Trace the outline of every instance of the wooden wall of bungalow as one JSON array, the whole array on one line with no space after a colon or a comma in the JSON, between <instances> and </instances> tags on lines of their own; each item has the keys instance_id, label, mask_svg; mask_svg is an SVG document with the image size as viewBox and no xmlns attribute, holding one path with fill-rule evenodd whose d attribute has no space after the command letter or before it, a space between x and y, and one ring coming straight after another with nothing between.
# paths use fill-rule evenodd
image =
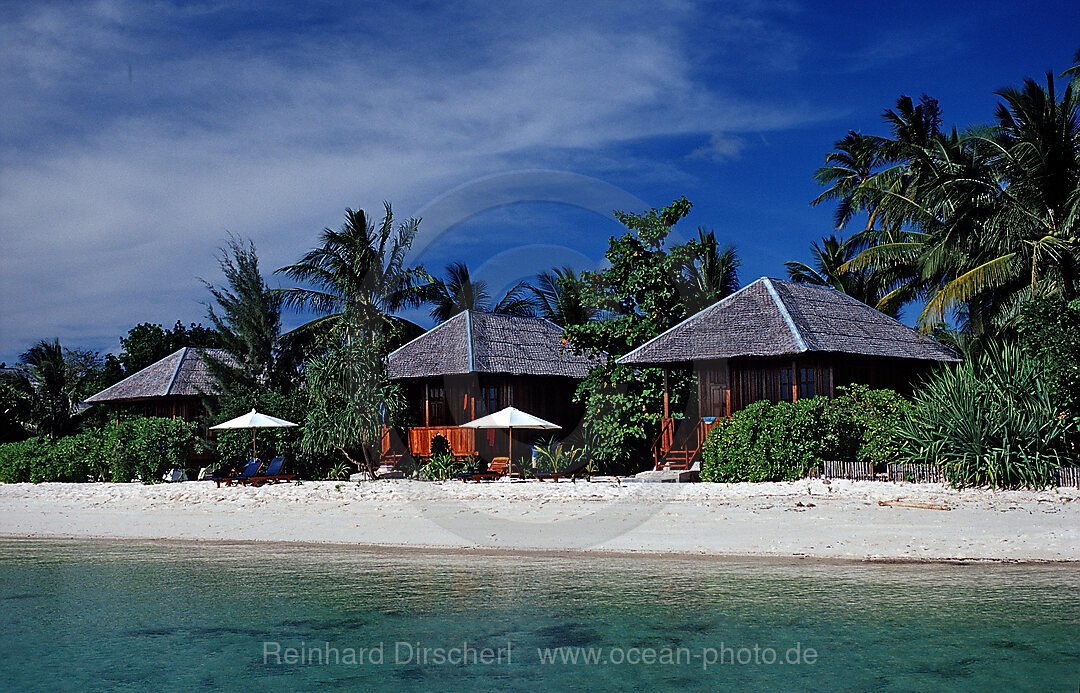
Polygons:
<instances>
[{"instance_id":1,"label":"wooden wall of bungalow","mask_svg":"<svg viewBox=\"0 0 1080 693\"><path fill-rule=\"evenodd\" d=\"M704 417L725 417L757 401L766 400L772 403L790 401L822 395L835 396L838 387L849 384L864 384L874 388L888 388L910 396L914 384L937 366L937 362L898 358L861 356L838 353L813 353L787 357L744 357L694 363L698 384L699 416Z\"/></svg>"},{"instance_id":2,"label":"wooden wall of bungalow","mask_svg":"<svg viewBox=\"0 0 1080 693\"><path fill-rule=\"evenodd\" d=\"M430 456L431 438L441 434L449 440L453 453L461 457L476 454L487 460L497 456L505 456L508 446L507 432L503 430L460 428L461 424L511 406L562 426L559 431L514 430L515 458L529 450L534 442L554 436L563 439L576 429L582 418L582 407L573 402L573 395L578 383L576 379L563 377L473 373L460 376L449 376L402 381L408 406L404 442L413 457Z\"/></svg>"}]
</instances>

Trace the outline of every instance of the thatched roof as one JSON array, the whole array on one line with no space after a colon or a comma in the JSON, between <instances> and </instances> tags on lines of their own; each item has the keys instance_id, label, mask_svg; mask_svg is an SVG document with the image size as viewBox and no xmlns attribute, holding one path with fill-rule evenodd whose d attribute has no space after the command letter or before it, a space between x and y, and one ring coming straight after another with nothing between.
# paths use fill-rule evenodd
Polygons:
<instances>
[{"instance_id":1,"label":"thatched roof","mask_svg":"<svg viewBox=\"0 0 1080 693\"><path fill-rule=\"evenodd\" d=\"M563 329L548 320L466 311L437 326L391 353L388 358L388 368L394 379L436 377L474 373L493 373L584 378L594 363L589 357L575 354L563 341Z\"/></svg>"},{"instance_id":2,"label":"thatched roof","mask_svg":"<svg viewBox=\"0 0 1080 693\"><path fill-rule=\"evenodd\" d=\"M164 358L85 400L90 403L133 401L172 396L197 396L204 392L213 391L215 382L207 367L203 353L215 359L230 363L234 360L222 349L203 349L184 347Z\"/></svg>"},{"instance_id":3,"label":"thatched roof","mask_svg":"<svg viewBox=\"0 0 1080 693\"><path fill-rule=\"evenodd\" d=\"M783 356L809 352L826 352L936 361L960 361L959 357L951 350L894 319L832 288L795 283L762 277L732 295L705 309L619 359L622 364L650 365L749 356Z\"/></svg>"}]
</instances>

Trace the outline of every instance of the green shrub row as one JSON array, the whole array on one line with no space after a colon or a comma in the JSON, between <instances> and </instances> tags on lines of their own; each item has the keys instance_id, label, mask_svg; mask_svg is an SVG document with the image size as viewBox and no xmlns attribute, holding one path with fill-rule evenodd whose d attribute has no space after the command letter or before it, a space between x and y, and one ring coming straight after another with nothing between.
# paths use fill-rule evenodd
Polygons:
<instances>
[{"instance_id":1,"label":"green shrub row","mask_svg":"<svg viewBox=\"0 0 1080 693\"><path fill-rule=\"evenodd\" d=\"M911 416L899 427L904 461L937 464L953 487L986 485L994 487L1043 487L1053 483L1058 467L1073 461L1075 454L1069 436L1075 431L1075 421L1054 395L1042 365L1015 346L992 345L979 355L952 369L943 369L920 387L915 396Z\"/></svg>"},{"instance_id":2,"label":"green shrub row","mask_svg":"<svg viewBox=\"0 0 1080 693\"><path fill-rule=\"evenodd\" d=\"M718 422L710 432L704 444L701 477L704 481L727 482L751 481L755 482L796 480L827 459L856 459L878 465L899 459L899 443L895 432L905 419L911 404L892 390L872 390L865 386L840 387L836 398L819 397L775 404L764 401L755 403Z\"/></svg>"},{"instance_id":3,"label":"green shrub row","mask_svg":"<svg viewBox=\"0 0 1080 693\"><path fill-rule=\"evenodd\" d=\"M0 482L6 483L59 481L78 482L93 480L128 481L139 479L150 481L158 480L171 467L184 467L190 450L195 441L195 424L178 420L159 418L139 418L121 421L119 425L92 430L59 439L54 443L38 438L12 443L0 444Z\"/></svg>"}]
</instances>

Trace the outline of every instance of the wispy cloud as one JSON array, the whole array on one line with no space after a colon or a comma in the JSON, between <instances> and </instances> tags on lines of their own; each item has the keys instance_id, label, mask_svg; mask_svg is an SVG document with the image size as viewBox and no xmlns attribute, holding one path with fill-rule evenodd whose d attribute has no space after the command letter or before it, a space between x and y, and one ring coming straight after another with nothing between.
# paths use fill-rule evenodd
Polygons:
<instances>
[{"instance_id":1,"label":"wispy cloud","mask_svg":"<svg viewBox=\"0 0 1080 693\"><path fill-rule=\"evenodd\" d=\"M651 138L714 133L709 156L735 156L742 147L736 133L790 128L816 117L809 105L745 98L716 80L704 81L688 27L704 10L688 3L622 4L567 10L562 3L503 9L457 4L440 9L392 4L309 13L282 7L101 2L88 6L33 4L0 12L0 91L6 106L1 110L0 231L4 248L0 286L0 354L9 359L37 337L58 335L66 341L107 348L136 321L200 320L204 292L196 277L216 277L214 252L227 230L254 238L268 269L293 260L325 225L336 225L345 206L372 205L389 198L404 216L451 187L483 174L539 166L570 166L584 172L673 166L634 155L626 147ZM769 12L732 6L713 18L741 28L768 25ZM755 32L756 59L769 50L767 30Z\"/></svg>"}]
</instances>

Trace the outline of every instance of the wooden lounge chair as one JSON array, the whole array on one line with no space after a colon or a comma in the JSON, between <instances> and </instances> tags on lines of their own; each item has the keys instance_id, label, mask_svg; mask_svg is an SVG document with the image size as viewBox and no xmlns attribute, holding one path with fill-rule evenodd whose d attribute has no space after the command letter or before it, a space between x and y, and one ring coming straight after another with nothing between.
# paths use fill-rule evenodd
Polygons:
<instances>
[{"instance_id":1,"label":"wooden lounge chair","mask_svg":"<svg viewBox=\"0 0 1080 693\"><path fill-rule=\"evenodd\" d=\"M588 469L589 464L588 460L582 459L572 464L564 470L559 472L543 473L534 473L533 477L540 481L551 480L557 483L560 478L569 478L573 480L579 477L589 478L591 474Z\"/></svg>"},{"instance_id":2,"label":"wooden lounge chair","mask_svg":"<svg viewBox=\"0 0 1080 693\"><path fill-rule=\"evenodd\" d=\"M257 474L263 464L257 460L251 460L244 468L240 474L233 476L225 476L213 478L219 488L223 483L228 486L235 485L239 483L243 483L248 479Z\"/></svg>"},{"instance_id":3,"label":"wooden lounge chair","mask_svg":"<svg viewBox=\"0 0 1080 693\"><path fill-rule=\"evenodd\" d=\"M275 457L269 464L265 472L260 474L256 474L239 482L244 485L250 484L254 486L259 486L264 483L276 483L284 481L291 481L296 478L296 474L284 474L281 472L285 459L284 457Z\"/></svg>"},{"instance_id":4,"label":"wooden lounge chair","mask_svg":"<svg viewBox=\"0 0 1080 693\"><path fill-rule=\"evenodd\" d=\"M503 457L496 457L485 468L483 467L453 476L458 478L465 482L469 481L496 480L506 475L509 469L509 458Z\"/></svg>"}]
</instances>

